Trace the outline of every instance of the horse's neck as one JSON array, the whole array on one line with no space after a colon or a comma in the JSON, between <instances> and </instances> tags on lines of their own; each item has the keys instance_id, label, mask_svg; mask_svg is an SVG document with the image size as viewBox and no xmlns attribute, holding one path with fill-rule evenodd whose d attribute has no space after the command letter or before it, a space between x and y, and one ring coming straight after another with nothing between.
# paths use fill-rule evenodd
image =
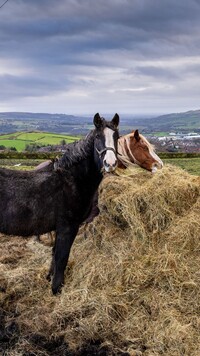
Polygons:
<instances>
[{"instance_id":1,"label":"horse's neck","mask_svg":"<svg viewBox=\"0 0 200 356\"><path fill-rule=\"evenodd\" d=\"M58 165L66 171L70 172L76 182L78 189L82 189L90 195L90 193L93 194L93 191L96 190L102 178L101 168L100 168L95 160L94 147L94 137L92 131L85 139L79 142L72 146L68 146L68 149Z\"/></svg>"},{"instance_id":2,"label":"horse's neck","mask_svg":"<svg viewBox=\"0 0 200 356\"><path fill-rule=\"evenodd\" d=\"M77 182L81 187L83 189L87 190L93 194L93 190L94 192L98 187L102 178L102 174L101 171L98 166L95 162L94 159L94 153L91 153L91 155L89 155L84 159L80 162L74 166L73 173L74 173L74 177Z\"/></svg>"},{"instance_id":3,"label":"horse's neck","mask_svg":"<svg viewBox=\"0 0 200 356\"><path fill-rule=\"evenodd\" d=\"M94 135L91 131L88 136L83 140L71 145L68 145L67 149L64 155L58 163L58 168L64 169L63 172L69 172L66 174L70 174L82 198L86 203L91 197L97 189L100 182L102 178L101 167L98 166L98 159L97 162L95 158L96 156L94 150Z\"/></svg>"}]
</instances>

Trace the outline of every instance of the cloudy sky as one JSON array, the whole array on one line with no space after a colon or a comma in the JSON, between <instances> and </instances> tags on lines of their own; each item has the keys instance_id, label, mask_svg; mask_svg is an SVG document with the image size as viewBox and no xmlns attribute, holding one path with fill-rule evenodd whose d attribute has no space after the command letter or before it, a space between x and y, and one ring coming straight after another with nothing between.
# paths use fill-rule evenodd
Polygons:
<instances>
[{"instance_id":1,"label":"cloudy sky","mask_svg":"<svg viewBox=\"0 0 200 356\"><path fill-rule=\"evenodd\" d=\"M200 108L200 0L45 0L9 0L0 10L0 111L23 111L77 114L109 113L132 114L155 114L177 112ZM0 0L0 6L6 1Z\"/></svg>"}]
</instances>

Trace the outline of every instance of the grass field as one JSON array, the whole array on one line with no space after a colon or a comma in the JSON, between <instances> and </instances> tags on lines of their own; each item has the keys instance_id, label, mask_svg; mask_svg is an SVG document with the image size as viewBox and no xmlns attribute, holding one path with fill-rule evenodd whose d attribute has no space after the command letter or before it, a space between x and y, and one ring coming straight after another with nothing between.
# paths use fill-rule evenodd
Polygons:
<instances>
[{"instance_id":1,"label":"grass field","mask_svg":"<svg viewBox=\"0 0 200 356\"><path fill-rule=\"evenodd\" d=\"M43 162L44 162L44 158L43 160L39 159L0 159L0 167L4 168L8 168L22 170L29 170L33 169L38 165Z\"/></svg>"},{"instance_id":2,"label":"grass field","mask_svg":"<svg viewBox=\"0 0 200 356\"><path fill-rule=\"evenodd\" d=\"M200 176L200 157L196 157L198 158L171 158L163 159L164 164L167 163L180 167L185 170L192 174Z\"/></svg>"},{"instance_id":3,"label":"grass field","mask_svg":"<svg viewBox=\"0 0 200 356\"><path fill-rule=\"evenodd\" d=\"M164 165L167 163L180 167L185 170L189 172L191 174L200 176L200 157L196 157L198 158L173 158L163 159ZM8 159L4 158L6 159L0 159L0 167L4 167L8 168L24 170L34 169L35 166L44 161L44 159Z\"/></svg>"},{"instance_id":4,"label":"grass field","mask_svg":"<svg viewBox=\"0 0 200 356\"><path fill-rule=\"evenodd\" d=\"M50 145L55 145L60 144L63 139L67 143L74 142L72 141L77 140L77 136L62 135L58 134L41 132L18 132L16 133L8 134L0 136L0 146L2 145L8 148L10 147L14 147L19 151L23 151L27 145L35 144L43 146Z\"/></svg>"}]
</instances>

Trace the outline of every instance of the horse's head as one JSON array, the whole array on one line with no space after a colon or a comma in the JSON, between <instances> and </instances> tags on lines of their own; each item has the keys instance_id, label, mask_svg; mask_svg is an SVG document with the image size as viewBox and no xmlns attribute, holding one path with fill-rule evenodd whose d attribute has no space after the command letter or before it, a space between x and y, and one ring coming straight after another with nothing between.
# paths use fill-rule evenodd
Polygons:
<instances>
[{"instance_id":1,"label":"horse's head","mask_svg":"<svg viewBox=\"0 0 200 356\"><path fill-rule=\"evenodd\" d=\"M94 142L95 156L97 157L99 165L104 168L106 172L110 172L114 171L117 166L117 141L119 137L118 129L119 119L119 115L116 113L111 121L107 121L103 118L97 113L94 117L95 133L94 131L95 137Z\"/></svg>"},{"instance_id":2,"label":"horse's head","mask_svg":"<svg viewBox=\"0 0 200 356\"><path fill-rule=\"evenodd\" d=\"M134 163L149 171L153 173L157 171L157 168L163 168L163 163L156 153L155 153L153 145L151 145L143 135L139 134L138 129L128 134L119 138L118 143L118 149L119 157L118 155L119 160L128 162Z\"/></svg>"}]
</instances>

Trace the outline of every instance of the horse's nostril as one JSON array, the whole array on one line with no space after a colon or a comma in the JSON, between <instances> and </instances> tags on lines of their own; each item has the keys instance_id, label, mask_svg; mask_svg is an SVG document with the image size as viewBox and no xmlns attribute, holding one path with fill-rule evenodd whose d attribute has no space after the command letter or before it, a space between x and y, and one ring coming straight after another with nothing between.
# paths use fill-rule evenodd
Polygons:
<instances>
[{"instance_id":1,"label":"horse's nostril","mask_svg":"<svg viewBox=\"0 0 200 356\"><path fill-rule=\"evenodd\" d=\"M105 159L103 162L104 166L109 167L115 167L117 164L117 160L113 163L112 164L107 162Z\"/></svg>"},{"instance_id":2,"label":"horse's nostril","mask_svg":"<svg viewBox=\"0 0 200 356\"><path fill-rule=\"evenodd\" d=\"M163 167L163 165L162 161L160 162L156 162L153 164L153 168L154 167L159 169Z\"/></svg>"},{"instance_id":3,"label":"horse's nostril","mask_svg":"<svg viewBox=\"0 0 200 356\"><path fill-rule=\"evenodd\" d=\"M104 162L104 167L105 171L109 173L114 171L117 166L115 162L114 164L112 163L108 163L105 159L104 161L103 164Z\"/></svg>"},{"instance_id":4,"label":"horse's nostril","mask_svg":"<svg viewBox=\"0 0 200 356\"><path fill-rule=\"evenodd\" d=\"M115 167L117 164L117 159L112 166Z\"/></svg>"},{"instance_id":5,"label":"horse's nostril","mask_svg":"<svg viewBox=\"0 0 200 356\"><path fill-rule=\"evenodd\" d=\"M103 162L104 166L109 167L109 165L105 159Z\"/></svg>"}]
</instances>

